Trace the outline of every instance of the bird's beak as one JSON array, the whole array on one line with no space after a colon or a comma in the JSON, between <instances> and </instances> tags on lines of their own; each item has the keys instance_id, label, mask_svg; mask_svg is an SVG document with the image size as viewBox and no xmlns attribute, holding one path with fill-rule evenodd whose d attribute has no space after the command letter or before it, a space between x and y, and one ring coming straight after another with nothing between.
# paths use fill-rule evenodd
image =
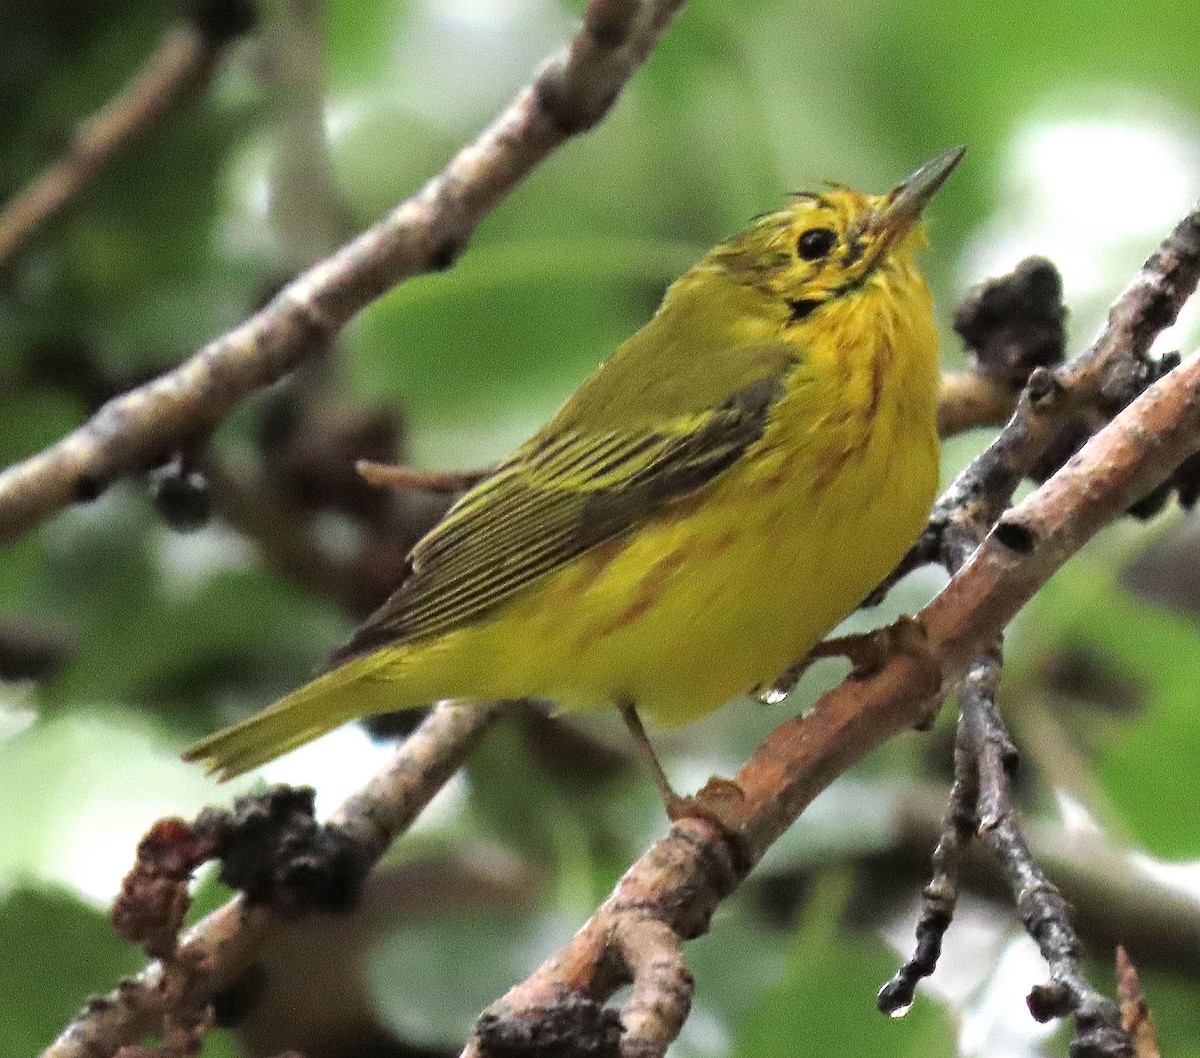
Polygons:
<instances>
[{"instance_id":1,"label":"bird's beak","mask_svg":"<svg viewBox=\"0 0 1200 1058\"><path fill-rule=\"evenodd\" d=\"M910 231L935 193L940 189L965 154L966 146L959 146L944 152L926 162L911 175L883 197L881 205L866 219L861 235L870 247L867 253L872 263L879 261L884 253Z\"/></svg>"}]
</instances>

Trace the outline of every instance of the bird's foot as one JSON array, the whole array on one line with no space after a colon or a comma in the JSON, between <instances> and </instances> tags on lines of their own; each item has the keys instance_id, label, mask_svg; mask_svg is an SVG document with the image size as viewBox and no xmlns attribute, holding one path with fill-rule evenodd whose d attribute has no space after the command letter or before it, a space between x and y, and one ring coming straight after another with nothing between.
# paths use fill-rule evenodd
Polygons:
<instances>
[{"instance_id":1,"label":"bird's foot","mask_svg":"<svg viewBox=\"0 0 1200 1058\"><path fill-rule=\"evenodd\" d=\"M712 823L725 833L734 834L740 832L744 824L745 796L740 786L732 780L714 775L696 795L683 796L671 790L663 796L668 818L673 822L686 818L702 818Z\"/></svg>"},{"instance_id":2,"label":"bird's foot","mask_svg":"<svg viewBox=\"0 0 1200 1058\"><path fill-rule=\"evenodd\" d=\"M745 795L742 789L735 781L714 775L697 794L686 796L679 795L673 790L664 791L664 802L668 818L673 822L689 818L702 819L716 828L735 851L736 856L744 859L747 855L745 836L746 812Z\"/></svg>"},{"instance_id":3,"label":"bird's foot","mask_svg":"<svg viewBox=\"0 0 1200 1058\"><path fill-rule=\"evenodd\" d=\"M748 866L752 861L744 834L746 817L744 792L735 781L719 777L711 777L703 788L695 795L683 796L677 793L671 785L654 751L635 707L628 701L619 701L618 706L641 753L650 768L663 801L668 819L673 823L688 818L702 819L716 828L726 841L737 863Z\"/></svg>"},{"instance_id":4,"label":"bird's foot","mask_svg":"<svg viewBox=\"0 0 1200 1058\"><path fill-rule=\"evenodd\" d=\"M758 698L768 704L775 704L783 700L794 688L806 670L819 659L830 657L846 657L852 664L851 679L860 680L869 679L882 669L892 654L903 654L915 660L934 686L941 685L941 662L929 645L927 633L919 621L907 615L903 615L891 625L866 633L853 634L824 641L813 648L805 658L788 668L768 687L758 693Z\"/></svg>"}]
</instances>

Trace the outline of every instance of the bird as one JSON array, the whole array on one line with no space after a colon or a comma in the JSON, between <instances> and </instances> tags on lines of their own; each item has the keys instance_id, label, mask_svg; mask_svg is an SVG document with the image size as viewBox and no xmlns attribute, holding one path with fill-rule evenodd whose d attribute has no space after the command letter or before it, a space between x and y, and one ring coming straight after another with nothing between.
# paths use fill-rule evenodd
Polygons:
<instances>
[{"instance_id":1,"label":"bird","mask_svg":"<svg viewBox=\"0 0 1200 1058\"><path fill-rule=\"evenodd\" d=\"M651 765L671 819L696 812L694 800L675 794L654 753L641 718L667 729L694 720L820 652L823 640L899 562L930 516L938 479L938 336L931 293L915 258L929 244L920 217L966 151L958 146L931 159L887 193L869 194L838 184L800 193L714 248L669 287L653 317L593 371L544 427L467 491L411 550L401 584L330 659L322 674L261 712L190 747L184 755L225 779L245 772L356 718L453 699L475 703L535 697L565 710L609 705L618 707Z\"/></svg>"}]
</instances>

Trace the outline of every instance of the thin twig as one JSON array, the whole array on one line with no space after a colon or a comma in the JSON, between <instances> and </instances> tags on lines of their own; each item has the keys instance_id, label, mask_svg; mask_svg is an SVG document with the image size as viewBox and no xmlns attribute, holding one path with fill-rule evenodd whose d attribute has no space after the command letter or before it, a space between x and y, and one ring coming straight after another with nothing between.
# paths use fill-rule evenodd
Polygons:
<instances>
[{"instance_id":1,"label":"thin twig","mask_svg":"<svg viewBox=\"0 0 1200 1058\"><path fill-rule=\"evenodd\" d=\"M974 370L943 374L939 393L937 421L939 436L944 439L980 427L1001 427L1008 421L1016 407L1020 392L1020 388Z\"/></svg>"},{"instance_id":2,"label":"thin twig","mask_svg":"<svg viewBox=\"0 0 1200 1058\"><path fill-rule=\"evenodd\" d=\"M0 273L13 262L53 217L78 197L114 158L161 123L178 106L196 98L210 80L226 44L253 25L253 12L248 3L240 19L211 26L200 16L168 30L159 47L131 82L73 134L67 150L6 204L0 214Z\"/></svg>"},{"instance_id":3,"label":"thin twig","mask_svg":"<svg viewBox=\"0 0 1200 1058\"><path fill-rule=\"evenodd\" d=\"M985 655L971 668L959 694L963 725L975 755L979 778L979 834L997 855L1015 898L1017 912L1050 968L1051 984L1035 986L1027 999L1034 1018L1043 1021L1074 1014L1076 1035L1070 1053L1091 1058L1132 1058L1133 1045L1121 1022L1118 1005L1095 990L1084 978L1081 967L1082 949L1070 919L1070 907L1033 858L1019 824L1008 781L1016 756L995 700L1000 667L998 655Z\"/></svg>"},{"instance_id":4,"label":"thin twig","mask_svg":"<svg viewBox=\"0 0 1200 1058\"><path fill-rule=\"evenodd\" d=\"M470 471L437 471L423 470L401 465L388 465L366 460L359 460L355 465L356 472L369 484L375 487L400 490L451 494L465 491L490 475L493 471L489 469Z\"/></svg>"},{"instance_id":5,"label":"thin twig","mask_svg":"<svg viewBox=\"0 0 1200 1058\"><path fill-rule=\"evenodd\" d=\"M969 294L954 312L954 327L972 358L972 371L943 376L939 397L938 422L940 436L945 437L979 426L1003 426L1015 410L1019 394L1033 370L1061 364L1065 351L1065 308L1062 303L1062 282L1055 265L1043 258L1033 257L1022 260L1011 273L985 282Z\"/></svg>"},{"instance_id":6,"label":"thin twig","mask_svg":"<svg viewBox=\"0 0 1200 1058\"><path fill-rule=\"evenodd\" d=\"M11 541L63 508L98 496L118 478L161 460L166 453L211 430L242 400L320 353L339 330L364 307L403 280L420 273L449 267L464 249L476 225L543 160L570 137L599 122L685 0L589 0L583 28L565 51L547 63L535 80L477 140L458 153L445 169L383 220L290 282L268 305L238 327L210 343L178 368L106 404L90 421L49 448L0 474L0 543Z\"/></svg>"},{"instance_id":7,"label":"thin twig","mask_svg":"<svg viewBox=\"0 0 1200 1058\"><path fill-rule=\"evenodd\" d=\"M881 989L877 998L879 1009L890 1014L906 1010L913 1001L918 982L933 972L940 957L944 935L952 921L959 895L959 877L964 851L978 828L978 775L974 766L975 754L964 726L960 725L957 731L955 749L955 776L937 844L931 857L932 875L922 892L922 908L915 930L917 942L914 954Z\"/></svg>"},{"instance_id":8,"label":"thin twig","mask_svg":"<svg viewBox=\"0 0 1200 1058\"><path fill-rule=\"evenodd\" d=\"M989 447L963 472L934 508L933 521L967 509L977 518L976 503L986 499L983 521L998 514L997 505L1006 505L1018 483L1054 445L1061 432L1082 424L1106 422L1115 412L1129 403L1154 378L1155 367L1146 357L1154 338L1175 320L1200 279L1200 206L1198 202L1148 259L1137 277L1110 308L1106 325L1087 351L1060 368L1035 372L1023 393L1014 418Z\"/></svg>"},{"instance_id":9,"label":"thin twig","mask_svg":"<svg viewBox=\"0 0 1200 1058\"><path fill-rule=\"evenodd\" d=\"M1072 919L1089 953L1111 951L1122 941L1139 954L1139 961L1161 972L1188 974L1194 967L1194 954L1200 947L1200 899L1155 877L1153 868L1128 855L1127 846L1103 831L1073 827L1069 821L1040 815L1023 823L1033 860L1041 865L1072 907ZM869 914L880 904L891 908L890 895L911 885L923 885L934 873L930 870L931 854L946 833L946 793L935 781L927 780L909 784L896 799L889 816L893 838L886 848L851 850L845 862L863 881L856 891L864 904L860 914ZM958 875L959 892L969 890L995 905L1011 901L1011 891L996 857L979 841L962 847ZM767 876L758 872L757 885L766 900L785 897L782 909L788 909L785 894L800 895L804 867L783 865Z\"/></svg>"}]
</instances>

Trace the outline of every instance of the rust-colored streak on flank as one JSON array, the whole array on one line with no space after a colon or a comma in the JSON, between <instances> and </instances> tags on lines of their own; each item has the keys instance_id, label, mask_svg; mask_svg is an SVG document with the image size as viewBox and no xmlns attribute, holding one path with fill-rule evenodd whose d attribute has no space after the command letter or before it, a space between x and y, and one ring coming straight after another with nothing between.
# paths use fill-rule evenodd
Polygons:
<instances>
[{"instance_id":1,"label":"rust-colored streak on flank","mask_svg":"<svg viewBox=\"0 0 1200 1058\"><path fill-rule=\"evenodd\" d=\"M588 638L589 644L601 640L643 617L656 603L672 577L677 571L692 560L694 556L685 549L678 549L658 561L651 570L639 582L633 599L615 618L596 629ZM729 543L733 539L731 533Z\"/></svg>"},{"instance_id":2,"label":"rust-colored streak on flank","mask_svg":"<svg viewBox=\"0 0 1200 1058\"><path fill-rule=\"evenodd\" d=\"M577 603L581 592L585 591L588 585L598 580L628 544L627 539L617 538L606 542L592 549L579 558L575 571L568 578L555 581L542 590L546 593L542 609L547 613L554 613L561 607L572 607Z\"/></svg>"},{"instance_id":3,"label":"rust-colored streak on flank","mask_svg":"<svg viewBox=\"0 0 1200 1058\"><path fill-rule=\"evenodd\" d=\"M809 496L810 502L817 502L842 471L849 460L852 451L843 448L838 450L827 450L817 472L809 483Z\"/></svg>"},{"instance_id":4,"label":"rust-colored streak on flank","mask_svg":"<svg viewBox=\"0 0 1200 1058\"><path fill-rule=\"evenodd\" d=\"M603 574L628 543L624 538L616 538L594 548L584 556L581 572L583 579L592 580Z\"/></svg>"},{"instance_id":5,"label":"rust-colored streak on flank","mask_svg":"<svg viewBox=\"0 0 1200 1058\"><path fill-rule=\"evenodd\" d=\"M892 366L893 356L893 350L889 344L883 343L875 352L871 367L871 395L865 414L866 418L873 419L877 414L887 378Z\"/></svg>"},{"instance_id":6,"label":"rust-colored streak on flank","mask_svg":"<svg viewBox=\"0 0 1200 1058\"><path fill-rule=\"evenodd\" d=\"M844 392L851 389L855 374L854 359L861 354L860 344L856 336L844 333L838 336L837 345L837 353L838 385Z\"/></svg>"},{"instance_id":7,"label":"rust-colored streak on flank","mask_svg":"<svg viewBox=\"0 0 1200 1058\"><path fill-rule=\"evenodd\" d=\"M690 556L685 550L679 549L661 559L638 584L637 592L630 604L607 626L599 631L599 639L637 620L646 614L659 598L675 572L688 563Z\"/></svg>"},{"instance_id":8,"label":"rust-colored streak on flank","mask_svg":"<svg viewBox=\"0 0 1200 1058\"><path fill-rule=\"evenodd\" d=\"M761 482L761 489L763 493L770 493L781 488L794 477L793 466L793 460L790 456L781 459L775 469L763 478Z\"/></svg>"},{"instance_id":9,"label":"rust-colored streak on flank","mask_svg":"<svg viewBox=\"0 0 1200 1058\"><path fill-rule=\"evenodd\" d=\"M708 561L718 556L734 543L738 535L736 531L731 529L726 531L709 544L697 550L697 560L701 562Z\"/></svg>"}]
</instances>

